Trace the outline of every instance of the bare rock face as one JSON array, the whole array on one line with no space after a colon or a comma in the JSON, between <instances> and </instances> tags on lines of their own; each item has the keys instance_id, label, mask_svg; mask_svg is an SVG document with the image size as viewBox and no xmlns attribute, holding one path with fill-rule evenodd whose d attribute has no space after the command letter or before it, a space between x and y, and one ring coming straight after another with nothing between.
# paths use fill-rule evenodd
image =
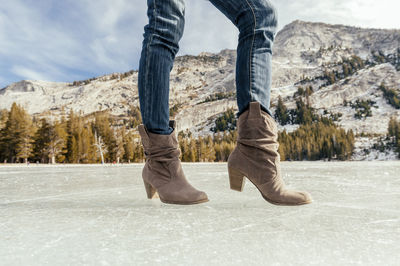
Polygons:
<instances>
[{"instance_id":1,"label":"bare rock face","mask_svg":"<svg viewBox=\"0 0 400 266\"><path fill-rule=\"evenodd\" d=\"M39 93L43 92L43 87L39 86L35 86L35 85L33 82L24 80L17 83L14 83L7 87L7 91L6 89L1 90L0 93L2 95L3 95L7 92L17 92L15 93L22 92L32 92Z\"/></svg>"},{"instance_id":2,"label":"bare rock face","mask_svg":"<svg viewBox=\"0 0 400 266\"><path fill-rule=\"evenodd\" d=\"M400 30L367 29L342 25L333 25L300 21L295 21L285 26L276 36L273 47L271 102L273 107L280 95L290 109L296 105L293 95L304 80L316 90L309 98L309 103L321 113L325 110L343 114L338 124L359 133L363 132L384 134L387 129L387 122L391 115L400 116L399 110L387 103L378 87L383 82L388 87L400 92L400 73L395 62L400 53ZM209 134L209 121L217 117L229 108L233 108L237 112L235 76L236 50L225 49L216 54L204 52L196 56L188 55L177 57L170 75L170 90L169 107L177 107L174 117L177 121L178 131L188 129L197 134ZM132 106L139 106L139 101L137 84L138 76L137 70L122 74L116 73L81 82L67 83L60 83L41 81L20 81L0 90L0 108L10 108L13 101L21 104L33 115L50 115L57 116L63 108L67 111L71 109L87 114L100 110L108 110L115 115L124 116ZM392 62L383 61L358 70L344 79L337 80L332 84L326 85L320 78L327 70L340 69L339 63L356 55L363 60L370 60L377 51L382 55L394 55ZM361 120L353 118L355 110L343 103L356 100L370 100L375 102L371 116Z\"/></svg>"},{"instance_id":3,"label":"bare rock face","mask_svg":"<svg viewBox=\"0 0 400 266\"><path fill-rule=\"evenodd\" d=\"M375 134L373 133L384 134L387 132L387 126L391 116L400 117L400 110L394 108L386 102L383 96L383 92L378 88L381 83L385 83L387 87L400 89L400 72L395 69L391 64L386 63L372 67L368 69L360 70L346 81L341 81L337 83L323 88L316 92L310 96L310 102L313 107L320 110L330 110L330 111L343 114L340 125L346 129L352 129L357 133L362 133L360 132ZM344 102L354 102L357 100L371 101L376 102L372 108L372 116L364 119L354 119L355 110L349 106L344 106Z\"/></svg>"},{"instance_id":4,"label":"bare rock face","mask_svg":"<svg viewBox=\"0 0 400 266\"><path fill-rule=\"evenodd\" d=\"M400 30L389 30L361 28L342 25L331 25L323 23L310 23L297 20L285 26L277 35L275 39L273 48L274 60L274 76L273 74L274 87L286 86L297 81L301 75L310 76L318 73L322 65L340 61L342 57L346 58L353 54L365 59L374 51L383 51L388 54L395 53L400 46Z\"/></svg>"},{"instance_id":5,"label":"bare rock face","mask_svg":"<svg viewBox=\"0 0 400 266\"><path fill-rule=\"evenodd\" d=\"M364 58L372 51L376 51L380 50L389 53L394 53L400 45L400 30L393 30L373 29L363 28L341 25L333 25L322 23L315 23L305 22L297 20L285 26L277 35L274 44L274 55L276 58L280 57L287 58L295 62L300 60L303 52L312 51L317 52L320 48L338 47L351 49L354 53Z\"/></svg>"}]
</instances>

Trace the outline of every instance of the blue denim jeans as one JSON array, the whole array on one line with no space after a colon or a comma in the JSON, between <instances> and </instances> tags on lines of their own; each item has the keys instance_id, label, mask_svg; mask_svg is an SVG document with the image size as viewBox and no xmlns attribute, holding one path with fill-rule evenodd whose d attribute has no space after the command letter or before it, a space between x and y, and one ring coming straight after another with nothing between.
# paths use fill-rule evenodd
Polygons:
<instances>
[{"instance_id":1,"label":"blue denim jeans","mask_svg":"<svg viewBox=\"0 0 400 266\"><path fill-rule=\"evenodd\" d=\"M147 14L149 20L144 29L144 37L139 65L138 87L139 93L140 109L143 123L150 132L161 134L170 134L173 130L169 125L169 95L170 73L172 69L175 56L179 49L179 42L183 34L185 21L185 0L147 0L148 9ZM238 28L239 32L237 50L236 73L235 77L238 109L237 118L248 108L249 102L254 101L260 102L261 109L272 115L270 109L271 69L272 44L275 36L277 25L277 19L276 10L268 0L208 0L218 9Z\"/></svg>"}]
</instances>

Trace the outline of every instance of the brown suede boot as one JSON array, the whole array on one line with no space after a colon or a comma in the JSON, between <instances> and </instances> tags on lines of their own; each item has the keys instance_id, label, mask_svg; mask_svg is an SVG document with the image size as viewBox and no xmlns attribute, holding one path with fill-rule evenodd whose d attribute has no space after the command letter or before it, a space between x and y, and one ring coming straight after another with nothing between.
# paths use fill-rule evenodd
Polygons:
<instances>
[{"instance_id":1,"label":"brown suede boot","mask_svg":"<svg viewBox=\"0 0 400 266\"><path fill-rule=\"evenodd\" d=\"M207 202L208 198L205 192L200 191L194 188L187 180L183 171L179 157L181 153L175 133L176 121L170 120L168 125L175 129L168 135L153 133L147 130L144 124L140 124L138 127L146 158L146 162L142 171L142 176L147 194L149 199L154 198L157 192L161 201L165 203L178 204L193 204Z\"/></svg>"},{"instance_id":2,"label":"brown suede boot","mask_svg":"<svg viewBox=\"0 0 400 266\"><path fill-rule=\"evenodd\" d=\"M312 201L311 195L307 192L303 191L287 190L281 176L280 163L280 156L278 152L279 145L277 139L277 125L273 118L266 112L260 108L260 103L256 101L250 103L249 108L242 113L238 119L238 134L237 145L228 158L227 163L231 189L239 191L243 191L244 182L246 177L254 184L261 193L264 199L273 204L280 205L297 205L311 203Z\"/></svg>"}]
</instances>

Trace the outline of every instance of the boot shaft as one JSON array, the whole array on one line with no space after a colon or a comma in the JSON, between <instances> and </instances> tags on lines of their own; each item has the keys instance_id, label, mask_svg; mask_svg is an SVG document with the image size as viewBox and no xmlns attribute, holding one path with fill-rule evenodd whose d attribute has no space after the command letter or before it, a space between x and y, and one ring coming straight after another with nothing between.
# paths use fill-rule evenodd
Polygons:
<instances>
[{"instance_id":1,"label":"boot shaft","mask_svg":"<svg viewBox=\"0 0 400 266\"><path fill-rule=\"evenodd\" d=\"M176 135L176 120L170 120L169 125L174 129L169 135L152 133L148 130L144 124L140 124L138 127L139 133L141 137L141 140L146 158L146 161L151 158L151 159L159 161L167 161L179 159L181 152L179 148L179 144Z\"/></svg>"},{"instance_id":2,"label":"boot shaft","mask_svg":"<svg viewBox=\"0 0 400 266\"><path fill-rule=\"evenodd\" d=\"M277 150L279 146L277 132L277 126L275 121L268 113L263 111L260 107L260 103L256 101L254 102L250 102L249 108L240 115L238 121L238 139L237 137L238 146L244 145L248 149L242 149L243 152L247 153L247 156L254 157L259 156L264 157L273 157L278 156Z\"/></svg>"},{"instance_id":3,"label":"boot shaft","mask_svg":"<svg viewBox=\"0 0 400 266\"><path fill-rule=\"evenodd\" d=\"M274 119L266 112L261 109L259 102L255 101L249 103L249 108L240 115L238 119L238 139L269 139L269 142L277 142L277 125Z\"/></svg>"}]
</instances>

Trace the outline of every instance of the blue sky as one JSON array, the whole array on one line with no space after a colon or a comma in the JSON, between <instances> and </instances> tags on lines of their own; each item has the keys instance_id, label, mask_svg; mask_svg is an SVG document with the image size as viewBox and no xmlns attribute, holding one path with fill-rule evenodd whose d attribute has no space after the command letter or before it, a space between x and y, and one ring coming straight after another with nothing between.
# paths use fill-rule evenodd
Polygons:
<instances>
[{"instance_id":1,"label":"blue sky","mask_svg":"<svg viewBox=\"0 0 400 266\"><path fill-rule=\"evenodd\" d=\"M146 9L146 0L23 0L0 0L0 88L19 80L26 79L70 82L114 72L123 72L138 68L143 35L143 28L147 22ZM396 12L400 9L399 0L295 0L272 0L278 11L279 28L296 19L379 28L400 28ZM225 48L236 49L238 32L234 25L207 0L186 0L186 24L178 55L189 54L196 55L202 51L217 52Z\"/></svg>"}]
</instances>

